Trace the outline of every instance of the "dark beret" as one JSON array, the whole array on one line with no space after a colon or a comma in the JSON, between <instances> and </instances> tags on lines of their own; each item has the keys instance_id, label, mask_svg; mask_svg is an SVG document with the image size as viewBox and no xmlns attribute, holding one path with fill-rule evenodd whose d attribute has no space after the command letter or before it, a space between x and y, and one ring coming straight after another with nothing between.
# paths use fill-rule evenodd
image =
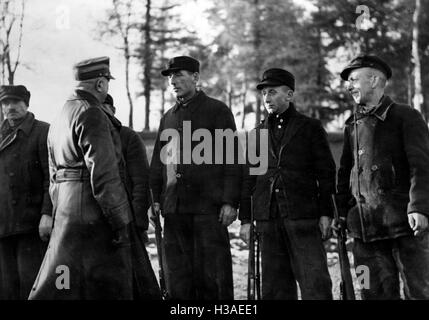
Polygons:
<instances>
[{"instance_id":1,"label":"dark beret","mask_svg":"<svg viewBox=\"0 0 429 320\"><path fill-rule=\"evenodd\" d=\"M277 68L273 68L265 71L263 74L261 82L256 86L257 90L260 90L268 86L279 86L284 85L288 86L291 90L295 91L295 78L293 74L286 70Z\"/></svg>"},{"instance_id":2,"label":"dark beret","mask_svg":"<svg viewBox=\"0 0 429 320\"><path fill-rule=\"evenodd\" d=\"M115 79L110 72L110 61L109 57L100 57L84 60L74 65L74 69L75 79L79 81L87 80L96 78L101 77L105 77L109 79Z\"/></svg>"},{"instance_id":3,"label":"dark beret","mask_svg":"<svg viewBox=\"0 0 429 320\"><path fill-rule=\"evenodd\" d=\"M104 104L109 104L110 106L114 106L114 102L112 96L109 94L108 93L105 99Z\"/></svg>"},{"instance_id":4,"label":"dark beret","mask_svg":"<svg viewBox=\"0 0 429 320\"><path fill-rule=\"evenodd\" d=\"M200 65L199 61L191 57L187 56L179 56L171 59L168 62L166 69L162 70L161 73L163 76L167 76L173 72L181 70L185 70L189 71L193 73L195 72L199 72L199 69Z\"/></svg>"},{"instance_id":5,"label":"dark beret","mask_svg":"<svg viewBox=\"0 0 429 320\"><path fill-rule=\"evenodd\" d=\"M351 61L340 74L343 80L348 80L348 77L351 71L357 69L367 67L377 69L383 72L388 80L392 75L392 71L389 65L379 57L372 55L360 55L351 60Z\"/></svg>"},{"instance_id":6,"label":"dark beret","mask_svg":"<svg viewBox=\"0 0 429 320\"><path fill-rule=\"evenodd\" d=\"M0 101L9 98L21 100L25 102L28 107L29 103L29 102L31 94L30 93L25 86L21 85L3 85L1 86L0 87Z\"/></svg>"}]
</instances>

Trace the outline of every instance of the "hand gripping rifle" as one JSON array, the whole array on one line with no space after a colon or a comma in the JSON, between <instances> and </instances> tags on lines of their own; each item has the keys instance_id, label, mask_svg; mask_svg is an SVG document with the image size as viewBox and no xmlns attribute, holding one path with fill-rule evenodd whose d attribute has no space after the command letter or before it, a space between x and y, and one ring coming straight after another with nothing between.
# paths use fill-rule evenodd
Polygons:
<instances>
[{"instance_id":1,"label":"hand gripping rifle","mask_svg":"<svg viewBox=\"0 0 429 320\"><path fill-rule=\"evenodd\" d=\"M251 218L249 244L248 269L248 281L247 294L248 300L261 300L260 279L260 239L259 235L256 231L256 227L253 212L253 200L251 197Z\"/></svg>"},{"instance_id":2,"label":"hand gripping rifle","mask_svg":"<svg viewBox=\"0 0 429 320\"><path fill-rule=\"evenodd\" d=\"M346 245L347 236L346 231L344 227L339 220L339 215L335 195L332 195L332 199L334 208L334 217L338 224L338 250L340 266L341 273L340 292L340 300L356 300L354 291L353 282L350 270L350 263L348 257Z\"/></svg>"},{"instance_id":3,"label":"hand gripping rifle","mask_svg":"<svg viewBox=\"0 0 429 320\"><path fill-rule=\"evenodd\" d=\"M155 237L157 249L159 265L159 279L162 297L165 301L169 299L169 295L167 290L165 281L164 262L164 244L162 234L162 228L160 220L159 213L155 211L154 204L154 199L152 189L150 189L151 210L153 219L155 226Z\"/></svg>"}]
</instances>

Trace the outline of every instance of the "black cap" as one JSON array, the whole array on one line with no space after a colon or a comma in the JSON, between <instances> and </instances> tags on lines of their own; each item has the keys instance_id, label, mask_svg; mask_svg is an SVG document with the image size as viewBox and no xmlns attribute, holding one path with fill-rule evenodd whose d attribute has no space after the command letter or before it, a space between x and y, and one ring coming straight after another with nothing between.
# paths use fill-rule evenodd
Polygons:
<instances>
[{"instance_id":1,"label":"black cap","mask_svg":"<svg viewBox=\"0 0 429 320\"><path fill-rule=\"evenodd\" d=\"M75 79L79 81L87 80L96 78L101 77L105 77L109 79L115 79L111 74L109 69L110 65L110 61L109 57L100 57L84 60L74 65Z\"/></svg>"},{"instance_id":2,"label":"black cap","mask_svg":"<svg viewBox=\"0 0 429 320\"><path fill-rule=\"evenodd\" d=\"M173 58L169 60L167 67L167 69L161 71L162 76L168 76L170 73L181 70L186 70L194 73L195 72L199 72L199 68L200 64L199 61L191 57L187 56L179 56Z\"/></svg>"},{"instance_id":3,"label":"black cap","mask_svg":"<svg viewBox=\"0 0 429 320\"><path fill-rule=\"evenodd\" d=\"M293 74L286 70L277 68L273 68L265 71L262 78L261 82L256 86L257 90L261 90L265 87L270 86L279 86L284 85L288 86L291 90L295 91L295 78Z\"/></svg>"},{"instance_id":4,"label":"black cap","mask_svg":"<svg viewBox=\"0 0 429 320\"><path fill-rule=\"evenodd\" d=\"M377 69L383 72L388 80L392 75L392 71L389 65L379 57L372 55L359 55L352 60L340 74L343 80L348 80L348 77L351 71L357 69L367 67Z\"/></svg>"},{"instance_id":5,"label":"black cap","mask_svg":"<svg viewBox=\"0 0 429 320\"><path fill-rule=\"evenodd\" d=\"M112 96L109 94L108 93L104 101L104 104L109 104L110 106L114 106L114 102Z\"/></svg>"},{"instance_id":6,"label":"black cap","mask_svg":"<svg viewBox=\"0 0 429 320\"><path fill-rule=\"evenodd\" d=\"M4 85L0 86L0 102L5 99L9 98L21 100L25 102L28 107L29 103L29 102L31 94L30 93L25 86L21 85Z\"/></svg>"}]
</instances>

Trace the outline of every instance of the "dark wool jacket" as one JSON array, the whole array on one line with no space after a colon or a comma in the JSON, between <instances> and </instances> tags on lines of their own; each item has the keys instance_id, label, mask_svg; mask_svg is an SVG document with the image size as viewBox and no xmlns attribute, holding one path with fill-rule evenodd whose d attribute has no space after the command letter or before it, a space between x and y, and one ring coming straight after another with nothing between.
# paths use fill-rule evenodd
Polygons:
<instances>
[{"instance_id":1,"label":"dark wool jacket","mask_svg":"<svg viewBox=\"0 0 429 320\"><path fill-rule=\"evenodd\" d=\"M145 230L148 230L148 223L147 211L149 207L148 189L149 179L149 166L145 146L143 141L137 133L133 129L123 126L120 129L120 136L125 165L125 182L131 202L137 226Z\"/></svg>"},{"instance_id":2,"label":"dark wool jacket","mask_svg":"<svg viewBox=\"0 0 429 320\"><path fill-rule=\"evenodd\" d=\"M356 167L355 134L354 117L347 119L344 135L344 144L338 176L338 201L342 216L347 216L348 227L353 237L361 238L365 241L370 241L393 238L412 234L408 221L407 213L419 212L429 217L429 132L427 126L419 112L407 105L396 103L388 96L384 96L379 107L370 115L357 114L359 168ZM363 216L359 215L359 205Z\"/></svg>"},{"instance_id":3,"label":"dark wool jacket","mask_svg":"<svg viewBox=\"0 0 429 320\"><path fill-rule=\"evenodd\" d=\"M269 220L271 205L274 194L280 194L277 198L281 216L296 219L317 218L321 216L333 216L331 194L335 193L335 164L329 146L326 133L319 120L310 118L297 112L291 103L290 117L283 136L278 155L274 150L271 134L268 140L268 171L262 175L249 175L249 165L246 171L240 208L239 217L242 222L247 222L250 218L250 197L253 196L254 219L259 220ZM269 129L268 121L265 121L255 128L257 137L261 137L261 129ZM258 140L255 147L259 150L260 143Z\"/></svg>"},{"instance_id":4,"label":"dark wool jacket","mask_svg":"<svg viewBox=\"0 0 429 320\"><path fill-rule=\"evenodd\" d=\"M236 132L236 126L230 109L223 103L208 96L201 91L187 104L186 111L180 110L181 106L177 104L166 113L161 120L151 163L150 184L153 191L155 201L160 203L165 214L172 213L218 214L221 206L227 203L237 208L239 201L241 188L242 170L239 164L215 164L216 149L214 141L215 129L230 129ZM212 138L212 164L196 164L192 160L190 164L184 164L182 160L178 165L173 164L165 165L161 160L161 151L168 142L160 140L161 134L165 129L174 129L179 133L181 142L183 142L183 136L187 134L183 121L190 121L192 133L199 129L208 129ZM201 142L193 141L189 150L185 149L184 142L180 144L180 157L191 157L190 150ZM225 148L223 157L225 162Z\"/></svg>"},{"instance_id":5,"label":"dark wool jacket","mask_svg":"<svg viewBox=\"0 0 429 320\"><path fill-rule=\"evenodd\" d=\"M0 140L0 237L16 234L37 231L41 216L44 214L51 215L52 211L52 206L48 191L49 185L48 155L47 148L47 136L49 128L48 124L44 122L36 120L32 113L28 113L25 119L19 126L15 132ZM2 127L8 125L7 120L2 123Z\"/></svg>"}]
</instances>

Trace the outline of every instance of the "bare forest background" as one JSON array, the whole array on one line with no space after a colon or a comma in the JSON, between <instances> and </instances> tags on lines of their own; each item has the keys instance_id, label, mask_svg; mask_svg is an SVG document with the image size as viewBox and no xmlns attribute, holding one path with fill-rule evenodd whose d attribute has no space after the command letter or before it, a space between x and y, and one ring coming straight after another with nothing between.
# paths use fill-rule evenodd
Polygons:
<instances>
[{"instance_id":1,"label":"bare forest background","mask_svg":"<svg viewBox=\"0 0 429 320\"><path fill-rule=\"evenodd\" d=\"M245 128L246 119L251 121L251 127L265 117L263 107L255 85L266 68L279 67L288 69L294 73L297 79L296 102L298 108L308 115L321 119L328 131L340 131L351 107L350 99L339 76L342 67L353 57L360 53L372 53L381 56L391 65L394 75L388 86L388 94L398 101L408 103L422 112L425 119L429 117L429 71L429 0L308 0L304 1L288 0L205 0L206 29L210 31L211 39L204 39L199 32L190 29L181 18L181 7L188 3L188 8L200 1L190 0L105 0L109 5L104 18L96 22L93 41L104 41L114 46L123 57L125 80L123 87L129 106L129 113L126 125L134 128L136 108L144 108L144 130L149 130L151 115L157 114L157 120L175 101L169 93L166 79L159 74L170 58L176 55L191 55L201 61L201 89L228 104L236 117L237 128ZM22 40L22 33L31 31L25 29L27 0L0 0L0 84L14 84L16 69L24 67L20 57L21 48L26 45ZM130 86L130 81L137 81L140 87L134 91ZM139 67L137 73L130 72L135 66Z\"/></svg>"}]
</instances>

